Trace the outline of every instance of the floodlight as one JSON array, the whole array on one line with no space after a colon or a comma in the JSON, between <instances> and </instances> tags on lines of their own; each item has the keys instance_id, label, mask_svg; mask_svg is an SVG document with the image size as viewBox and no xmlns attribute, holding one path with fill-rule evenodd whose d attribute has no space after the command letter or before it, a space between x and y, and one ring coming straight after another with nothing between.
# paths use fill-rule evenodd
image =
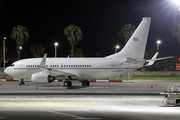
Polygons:
<instances>
[{"instance_id":1,"label":"floodlight","mask_svg":"<svg viewBox=\"0 0 180 120\"><path fill-rule=\"evenodd\" d=\"M119 49L119 45L116 45L116 49Z\"/></svg>"},{"instance_id":2,"label":"floodlight","mask_svg":"<svg viewBox=\"0 0 180 120\"><path fill-rule=\"evenodd\" d=\"M56 46L58 46L58 43L56 42L53 44Z\"/></svg>"},{"instance_id":3,"label":"floodlight","mask_svg":"<svg viewBox=\"0 0 180 120\"><path fill-rule=\"evenodd\" d=\"M173 0L174 4L175 3L179 10L180 12L180 0Z\"/></svg>"}]
</instances>

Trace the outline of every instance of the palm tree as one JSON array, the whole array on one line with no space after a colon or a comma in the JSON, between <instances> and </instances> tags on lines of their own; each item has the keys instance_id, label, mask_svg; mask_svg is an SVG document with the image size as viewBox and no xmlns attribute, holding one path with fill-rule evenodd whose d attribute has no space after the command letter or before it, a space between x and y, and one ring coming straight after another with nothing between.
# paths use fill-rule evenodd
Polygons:
<instances>
[{"instance_id":1,"label":"palm tree","mask_svg":"<svg viewBox=\"0 0 180 120\"><path fill-rule=\"evenodd\" d=\"M34 58L41 57L44 53L45 49L44 49L43 45L39 44L34 44L30 46L30 49L32 53Z\"/></svg>"},{"instance_id":2,"label":"palm tree","mask_svg":"<svg viewBox=\"0 0 180 120\"><path fill-rule=\"evenodd\" d=\"M178 38L179 44L180 42L180 21L178 21L174 23L173 32L173 37L174 37Z\"/></svg>"},{"instance_id":3,"label":"palm tree","mask_svg":"<svg viewBox=\"0 0 180 120\"><path fill-rule=\"evenodd\" d=\"M74 45L75 45L80 41L82 40L82 36L83 36L81 29L77 26L73 25L69 25L68 27L64 29L64 35L68 36L67 37L67 40L70 42L71 46L71 57L74 57Z\"/></svg>"},{"instance_id":4,"label":"palm tree","mask_svg":"<svg viewBox=\"0 0 180 120\"><path fill-rule=\"evenodd\" d=\"M74 52L74 57L84 57L83 50L84 49L80 48L75 47Z\"/></svg>"},{"instance_id":5,"label":"palm tree","mask_svg":"<svg viewBox=\"0 0 180 120\"><path fill-rule=\"evenodd\" d=\"M134 28L136 27L130 24L124 24L126 25L122 26L122 29L118 32L119 36L124 38L125 42L126 44L127 42L131 36L134 32L136 28Z\"/></svg>"},{"instance_id":6,"label":"palm tree","mask_svg":"<svg viewBox=\"0 0 180 120\"><path fill-rule=\"evenodd\" d=\"M28 29L27 28L23 26L17 25L17 27L13 27L11 34L11 39L16 41L17 46L18 58L19 61L20 57L20 51L21 53L20 45L21 47L24 43L28 43L27 42L30 37L28 31Z\"/></svg>"}]
</instances>

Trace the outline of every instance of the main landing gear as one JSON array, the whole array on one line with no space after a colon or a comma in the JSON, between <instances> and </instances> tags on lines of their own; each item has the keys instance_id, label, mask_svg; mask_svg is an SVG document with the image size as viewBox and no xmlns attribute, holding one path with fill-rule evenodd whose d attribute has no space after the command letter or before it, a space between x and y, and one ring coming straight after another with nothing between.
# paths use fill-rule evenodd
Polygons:
<instances>
[{"instance_id":1,"label":"main landing gear","mask_svg":"<svg viewBox=\"0 0 180 120\"><path fill-rule=\"evenodd\" d=\"M20 83L18 84L21 85L25 85L24 80L25 79L21 79Z\"/></svg>"},{"instance_id":2,"label":"main landing gear","mask_svg":"<svg viewBox=\"0 0 180 120\"><path fill-rule=\"evenodd\" d=\"M89 86L90 85L90 81L86 80L83 80L82 82L82 86Z\"/></svg>"},{"instance_id":3,"label":"main landing gear","mask_svg":"<svg viewBox=\"0 0 180 120\"><path fill-rule=\"evenodd\" d=\"M71 87L72 86L72 82L67 80L65 82L64 80L63 86L66 87ZM86 80L79 81L82 83L82 86L89 86L90 85L90 81Z\"/></svg>"},{"instance_id":4,"label":"main landing gear","mask_svg":"<svg viewBox=\"0 0 180 120\"><path fill-rule=\"evenodd\" d=\"M72 82L70 81L64 81L63 86L66 87L71 87L72 86Z\"/></svg>"}]
</instances>

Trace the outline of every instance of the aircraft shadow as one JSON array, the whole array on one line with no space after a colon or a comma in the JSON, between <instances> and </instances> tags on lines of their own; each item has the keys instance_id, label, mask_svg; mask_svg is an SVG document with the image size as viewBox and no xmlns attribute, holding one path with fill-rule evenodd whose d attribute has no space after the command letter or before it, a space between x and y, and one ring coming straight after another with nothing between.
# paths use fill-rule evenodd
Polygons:
<instances>
[{"instance_id":1,"label":"aircraft shadow","mask_svg":"<svg viewBox=\"0 0 180 120\"><path fill-rule=\"evenodd\" d=\"M70 86L72 87L67 87L67 89L78 89L85 88L85 86Z\"/></svg>"},{"instance_id":2,"label":"aircraft shadow","mask_svg":"<svg viewBox=\"0 0 180 120\"><path fill-rule=\"evenodd\" d=\"M86 86L72 86L70 87L65 87L63 88L70 89L77 89L86 88ZM57 87L64 87L61 85L38 85L38 87L52 87L50 88ZM89 87L89 86L88 85L88 87Z\"/></svg>"},{"instance_id":3,"label":"aircraft shadow","mask_svg":"<svg viewBox=\"0 0 180 120\"><path fill-rule=\"evenodd\" d=\"M38 85L38 87L62 87L62 85Z\"/></svg>"}]
</instances>

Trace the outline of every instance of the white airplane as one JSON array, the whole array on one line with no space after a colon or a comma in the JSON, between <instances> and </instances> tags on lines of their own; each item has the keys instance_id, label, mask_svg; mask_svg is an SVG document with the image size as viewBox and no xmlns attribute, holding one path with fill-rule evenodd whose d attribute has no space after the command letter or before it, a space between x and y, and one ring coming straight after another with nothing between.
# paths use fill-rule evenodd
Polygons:
<instances>
[{"instance_id":1,"label":"white airplane","mask_svg":"<svg viewBox=\"0 0 180 120\"><path fill-rule=\"evenodd\" d=\"M160 58L156 59L158 52L154 55L152 59L148 60L145 60L144 57L145 50L148 36L150 26L151 18L147 17L144 17L142 21L133 34L127 43L121 51L115 54L102 58L47 58L46 59L47 55L46 53L43 58L37 58L25 59L14 62L11 66L8 67L3 71L7 74L11 76L15 79L21 79L21 83L20 84L24 83L23 79L30 79L33 81L31 82L40 83L50 83L54 81L56 79L60 79L65 80L64 85L68 87L72 86L72 80L78 80L82 82L82 86L89 86L90 84L91 83L87 80L93 79L97 79L106 78L113 76L117 76L124 73L131 71L133 71L137 69L145 66L149 66L153 65L154 61L159 60L166 59L172 57L168 57Z\"/></svg>"}]
</instances>

